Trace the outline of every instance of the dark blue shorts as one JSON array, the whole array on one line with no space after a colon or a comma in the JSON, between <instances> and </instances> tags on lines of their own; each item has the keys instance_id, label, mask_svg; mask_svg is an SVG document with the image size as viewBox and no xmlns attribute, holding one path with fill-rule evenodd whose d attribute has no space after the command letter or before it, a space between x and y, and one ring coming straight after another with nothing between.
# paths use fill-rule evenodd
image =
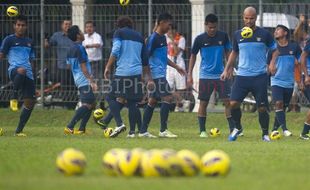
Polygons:
<instances>
[{"instance_id":1,"label":"dark blue shorts","mask_svg":"<svg viewBox=\"0 0 310 190\"><path fill-rule=\"evenodd\" d=\"M292 96L293 90L293 88L285 88L278 86L272 86L272 96L273 102L282 101L284 105L284 107L288 107L289 104Z\"/></svg>"},{"instance_id":2,"label":"dark blue shorts","mask_svg":"<svg viewBox=\"0 0 310 190\"><path fill-rule=\"evenodd\" d=\"M141 75L137 75L133 76L124 76L126 77L120 76L115 76L115 77L112 83L112 90L110 94L110 96L116 98L121 97L127 100L136 101L138 102L142 100L143 96L143 91L142 93L143 87L142 89L143 84L141 81Z\"/></svg>"},{"instance_id":3,"label":"dark blue shorts","mask_svg":"<svg viewBox=\"0 0 310 190\"><path fill-rule=\"evenodd\" d=\"M154 79L155 87L155 88L149 91L149 97L157 99L161 99L159 98L171 95L171 89L166 79L167 78L157 78L159 79Z\"/></svg>"},{"instance_id":4,"label":"dark blue shorts","mask_svg":"<svg viewBox=\"0 0 310 190\"><path fill-rule=\"evenodd\" d=\"M31 79L27 77L25 77L24 83L20 86L22 86L21 91L23 100L24 99L34 99L36 98L35 91L35 87L34 80ZM10 74L9 78L10 78L13 82L15 77L18 73L17 72L17 68L15 69L13 69Z\"/></svg>"},{"instance_id":5,"label":"dark blue shorts","mask_svg":"<svg viewBox=\"0 0 310 190\"><path fill-rule=\"evenodd\" d=\"M230 81L222 81L218 79L200 79L199 82L199 92L198 99L205 101L209 101L211 95L214 90L217 92L218 92L220 100L221 99L228 99L230 95L231 91L231 88Z\"/></svg>"},{"instance_id":6,"label":"dark blue shorts","mask_svg":"<svg viewBox=\"0 0 310 190\"><path fill-rule=\"evenodd\" d=\"M269 81L267 74L261 74L263 75L253 76L236 76L234 82L232 86L231 96L230 99L234 101L242 102L249 92L251 92L255 99L257 107L264 106L268 107L268 100L267 91L268 79Z\"/></svg>"},{"instance_id":7,"label":"dark blue shorts","mask_svg":"<svg viewBox=\"0 0 310 190\"><path fill-rule=\"evenodd\" d=\"M80 99L82 103L91 104L95 103L95 96L90 85L86 85L88 86L83 86L79 88L78 89L80 93Z\"/></svg>"}]
</instances>

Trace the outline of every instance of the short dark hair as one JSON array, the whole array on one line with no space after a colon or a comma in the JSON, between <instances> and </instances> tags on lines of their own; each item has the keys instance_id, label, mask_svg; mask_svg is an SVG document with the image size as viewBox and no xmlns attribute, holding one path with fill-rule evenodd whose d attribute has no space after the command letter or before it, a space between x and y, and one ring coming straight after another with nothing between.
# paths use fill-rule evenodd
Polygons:
<instances>
[{"instance_id":1,"label":"short dark hair","mask_svg":"<svg viewBox=\"0 0 310 190\"><path fill-rule=\"evenodd\" d=\"M211 23L217 23L218 21L218 17L214 14L210 13L212 14L208 14L205 18L205 22L206 24Z\"/></svg>"},{"instance_id":2,"label":"short dark hair","mask_svg":"<svg viewBox=\"0 0 310 190\"><path fill-rule=\"evenodd\" d=\"M286 38L289 39L290 37L290 30L285 26L280 24L275 27L277 28L282 28L283 30L287 32Z\"/></svg>"},{"instance_id":3,"label":"short dark hair","mask_svg":"<svg viewBox=\"0 0 310 190\"><path fill-rule=\"evenodd\" d=\"M68 29L68 38L75 42L77 40L77 36L80 32L80 30L78 26L76 25L72 26Z\"/></svg>"},{"instance_id":4,"label":"short dark hair","mask_svg":"<svg viewBox=\"0 0 310 190\"><path fill-rule=\"evenodd\" d=\"M23 15L17 15L19 16L15 17L14 22L15 25L17 22L18 21L22 21L26 23L27 25L27 17Z\"/></svg>"},{"instance_id":5,"label":"short dark hair","mask_svg":"<svg viewBox=\"0 0 310 190\"><path fill-rule=\"evenodd\" d=\"M166 12L165 13L161 13L159 16L158 14L157 21L158 24L162 21L172 20L173 19L172 15Z\"/></svg>"},{"instance_id":6,"label":"short dark hair","mask_svg":"<svg viewBox=\"0 0 310 190\"><path fill-rule=\"evenodd\" d=\"M117 27L121 28L126 27L132 28L133 26L133 21L130 17L126 16L122 16L118 18L117 23Z\"/></svg>"},{"instance_id":7,"label":"short dark hair","mask_svg":"<svg viewBox=\"0 0 310 190\"><path fill-rule=\"evenodd\" d=\"M88 24L92 24L95 28L96 25L94 21L89 21L91 20L85 22L85 26Z\"/></svg>"}]
</instances>

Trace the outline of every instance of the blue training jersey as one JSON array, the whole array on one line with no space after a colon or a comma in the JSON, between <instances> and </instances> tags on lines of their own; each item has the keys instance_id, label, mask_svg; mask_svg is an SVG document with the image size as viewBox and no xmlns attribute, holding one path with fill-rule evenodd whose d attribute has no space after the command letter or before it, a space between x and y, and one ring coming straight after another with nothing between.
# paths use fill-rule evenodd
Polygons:
<instances>
[{"instance_id":1,"label":"blue training jersey","mask_svg":"<svg viewBox=\"0 0 310 190\"><path fill-rule=\"evenodd\" d=\"M279 52L279 55L276 60L276 66L277 70L274 76L271 77L271 86L279 86L285 88L293 88L294 86L294 68L295 60L299 59L301 53L301 49L297 43L293 42L289 42L287 46L283 47L282 47L278 45L277 48ZM271 60L271 52L268 57L269 57L268 60Z\"/></svg>"},{"instance_id":2,"label":"blue training jersey","mask_svg":"<svg viewBox=\"0 0 310 190\"><path fill-rule=\"evenodd\" d=\"M308 75L310 75L310 38L309 38L306 43L306 45L303 50L308 53L307 60L306 58L307 63L307 67Z\"/></svg>"},{"instance_id":3,"label":"blue training jersey","mask_svg":"<svg viewBox=\"0 0 310 190\"><path fill-rule=\"evenodd\" d=\"M146 48L145 50L144 40L141 34L134 30L127 27L125 27L118 30L114 33L113 40L113 45L111 55L117 58L115 76L127 76L142 75L142 65L146 65L147 63Z\"/></svg>"},{"instance_id":4,"label":"blue training jersey","mask_svg":"<svg viewBox=\"0 0 310 190\"><path fill-rule=\"evenodd\" d=\"M200 66L200 71L199 78L202 79L220 79L220 76L224 70L224 59L225 53L226 51L230 51L232 47L228 37L227 33L221 31L217 31L216 35L214 37L210 37L206 32L202 34L201 34L195 38L191 52L191 53L196 55L200 50L201 58L202 58Z\"/></svg>"},{"instance_id":5,"label":"blue training jersey","mask_svg":"<svg viewBox=\"0 0 310 190\"><path fill-rule=\"evenodd\" d=\"M241 30L236 31L234 34L233 47L233 51L238 52L239 54L239 59L237 75L242 76L257 76L263 74L267 72L266 66L267 62L267 54L268 50L272 51L276 49L276 44L271 34L266 30L257 26L253 32L253 36L250 38L241 38Z\"/></svg>"},{"instance_id":6,"label":"blue training jersey","mask_svg":"<svg viewBox=\"0 0 310 190\"><path fill-rule=\"evenodd\" d=\"M91 74L91 66L85 49L82 45L81 43L73 43L70 48L67 55L67 64L69 64L71 65L71 69L75 83L78 88L89 85L89 81L88 80L83 73L81 69L80 64L85 63L89 74L90 72Z\"/></svg>"},{"instance_id":7,"label":"blue training jersey","mask_svg":"<svg viewBox=\"0 0 310 190\"><path fill-rule=\"evenodd\" d=\"M30 60L35 58L34 53L33 42L30 38L24 37L20 38L18 37L14 34L7 36L3 41L0 50L0 52L7 56L9 64L9 69L8 67L9 76L13 69L21 67L25 69L26 71L26 76L31 79L34 80Z\"/></svg>"},{"instance_id":8,"label":"blue training jersey","mask_svg":"<svg viewBox=\"0 0 310 190\"><path fill-rule=\"evenodd\" d=\"M152 78L155 79L162 78L166 78L166 73L168 60L167 53L168 53L167 46L166 36L165 35L161 35L155 32L153 32L149 37L147 41L147 52L149 60L149 64L151 72Z\"/></svg>"}]
</instances>

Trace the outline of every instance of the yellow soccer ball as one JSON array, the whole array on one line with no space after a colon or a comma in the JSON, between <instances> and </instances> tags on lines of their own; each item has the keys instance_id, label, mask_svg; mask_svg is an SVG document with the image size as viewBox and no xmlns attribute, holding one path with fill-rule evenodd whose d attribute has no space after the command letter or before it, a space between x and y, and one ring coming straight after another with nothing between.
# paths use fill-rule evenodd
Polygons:
<instances>
[{"instance_id":1,"label":"yellow soccer ball","mask_svg":"<svg viewBox=\"0 0 310 190\"><path fill-rule=\"evenodd\" d=\"M9 17L13 17L18 16L19 12L17 7L13 6L11 6L7 8L7 14Z\"/></svg>"},{"instance_id":2,"label":"yellow soccer ball","mask_svg":"<svg viewBox=\"0 0 310 190\"><path fill-rule=\"evenodd\" d=\"M119 172L118 163L120 158L125 151L126 153L126 150L117 148L115 148L108 151L103 155L102 160L102 164L104 169L104 173L108 174L106 175L115 176L119 174Z\"/></svg>"},{"instance_id":3,"label":"yellow soccer ball","mask_svg":"<svg viewBox=\"0 0 310 190\"><path fill-rule=\"evenodd\" d=\"M241 34L242 38L251 38L253 35L253 30L249 27L243 27L241 31Z\"/></svg>"},{"instance_id":4,"label":"yellow soccer ball","mask_svg":"<svg viewBox=\"0 0 310 190\"><path fill-rule=\"evenodd\" d=\"M202 163L202 165L201 172L206 176L224 176L228 174L230 170L230 159L228 155L224 152L220 150L213 150L204 154L201 159Z\"/></svg>"},{"instance_id":5,"label":"yellow soccer ball","mask_svg":"<svg viewBox=\"0 0 310 190\"><path fill-rule=\"evenodd\" d=\"M0 129L0 135L1 137L4 133L4 131L1 127Z\"/></svg>"},{"instance_id":6,"label":"yellow soccer ball","mask_svg":"<svg viewBox=\"0 0 310 190\"><path fill-rule=\"evenodd\" d=\"M215 137L220 136L220 130L217 128L212 128L209 133L211 137Z\"/></svg>"},{"instance_id":7,"label":"yellow soccer ball","mask_svg":"<svg viewBox=\"0 0 310 190\"><path fill-rule=\"evenodd\" d=\"M270 135L270 139L273 140L277 140L281 138L281 135L279 131L272 131Z\"/></svg>"},{"instance_id":8,"label":"yellow soccer ball","mask_svg":"<svg viewBox=\"0 0 310 190\"><path fill-rule=\"evenodd\" d=\"M124 154L121 154L119 160L118 165L119 171L121 175L129 177L129 176L140 175L140 164L142 156L144 151L141 149L137 148L130 151L124 152Z\"/></svg>"},{"instance_id":9,"label":"yellow soccer ball","mask_svg":"<svg viewBox=\"0 0 310 190\"><path fill-rule=\"evenodd\" d=\"M190 150L185 149L177 152L177 155L180 160L181 160L183 175L188 176L193 176L199 174L201 167L201 161L199 155L194 152Z\"/></svg>"},{"instance_id":10,"label":"yellow soccer ball","mask_svg":"<svg viewBox=\"0 0 310 190\"><path fill-rule=\"evenodd\" d=\"M169 176L178 176L183 175L182 163L181 159L177 156L177 152L175 150L171 149L164 149L160 152L162 152L162 155L165 160L167 160L168 164L168 172Z\"/></svg>"},{"instance_id":11,"label":"yellow soccer ball","mask_svg":"<svg viewBox=\"0 0 310 190\"><path fill-rule=\"evenodd\" d=\"M99 109L94 110L93 114L93 118L96 120L100 120L101 119L105 116L106 112L106 111L100 108L97 108Z\"/></svg>"},{"instance_id":12,"label":"yellow soccer ball","mask_svg":"<svg viewBox=\"0 0 310 190\"><path fill-rule=\"evenodd\" d=\"M76 149L72 148L68 148L63 151L57 156L56 163L57 169L65 175L69 176L83 174L86 166L86 158L84 154L80 151Z\"/></svg>"},{"instance_id":13,"label":"yellow soccer ball","mask_svg":"<svg viewBox=\"0 0 310 190\"><path fill-rule=\"evenodd\" d=\"M144 153L142 157L141 164L141 172L144 177L154 177L165 176L169 176L169 168L170 168L168 160L164 157L161 150L156 149L152 149Z\"/></svg>"},{"instance_id":14,"label":"yellow soccer ball","mask_svg":"<svg viewBox=\"0 0 310 190\"><path fill-rule=\"evenodd\" d=\"M109 138L112 132L113 132L113 128L107 128L105 129L104 130L103 136L106 138Z\"/></svg>"},{"instance_id":15,"label":"yellow soccer ball","mask_svg":"<svg viewBox=\"0 0 310 190\"><path fill-rule=\"evenodd\" d=\"M130 2L130 0L119 0L120 5L123 6L127 6Z\"/></svg>"}]
</instances>

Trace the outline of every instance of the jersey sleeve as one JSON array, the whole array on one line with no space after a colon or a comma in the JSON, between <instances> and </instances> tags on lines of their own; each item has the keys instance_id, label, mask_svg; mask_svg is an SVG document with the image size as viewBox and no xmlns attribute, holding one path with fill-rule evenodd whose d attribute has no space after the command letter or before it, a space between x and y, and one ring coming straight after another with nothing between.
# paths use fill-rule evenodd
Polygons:
<instances>
[{"instance_id":1,"label":"jersey sleeve","mask_svg":"<svg viewBox=\"0 0 310 190\"><path fill-rule=\"evenodd\" d=\"M271 34L268 32L267 33L266 40L266 44L269 49L273 51L274 50L277 48L276 42L275 41Z\"/></svg>"},{"instance_id":2,"label":"jersey sleeve","mask_svg":"<svg viewBox=\"0 0 310 190\"><path fill-rule=\"evenodd\" d=\"M85 63L86 63L88 59L86 50L85 49L83 46L80 46L80 51L77 51L77 57L80 64Z\"/></svg>"},{"instance_id":3,"label":"jersey sleeve","mask_svg":"<svg viewBox=\"0 0 310 190\"><path fill-rule=\"evenodd\" d=\"M9 51L11 46L10 39L11 38L6 37L3 41L0 48L0 52L4 54L5 55L7 55Z\"/></svg>"},{"instance_id":4,"label":"jersey sleeve","mask_svg":"<svg viewBox=\"0 0 310 190\"><path fill-rule=\"evenodd\" d=\"M192 44L191 54L193 54L197 55L200 49L200 43L199 36L197 36L194 41L193 46Z\"/></svg>"},{"instance_id":5,"label":"jersey sleeve","mask_svg":"<svg viewBox=\"0 0 310 190\"><path fill-rule=\"evenodd\" d=\"M148 64L148 59L146 45L143 43L141 54L142 65L145 66L149 65Z\"/></svg>"},{"instance_id":6,"label":"jersey sleeve","mask_svg":"<svg viewBox=\"0 0 310 190\"><path fill-rule=\"evenodd\" d=\"M113 42L111 43L113 43L112 47L111 56L113 56L117 58L120 56L121 44L121 37L120 32L118 29L114 34L113 38Z\"/></svg>"},{"instance_id":7,"label":"jersey sleeve","mask_svg":"<svg viewBox=\"0 0 310 190\"><path fill-rule=\"evenodd\" d=\"M231 51L232 47L232 46L227 33L225 33L225 36L224 47L226 51Z\"/></svg>"},{"instance_id":8,"label":"jersey sleeve","mask_svg":"<svg viewBox=\"0 0 310 190\"><path fill-rule=\"evenodd\" d=\"M146 51L147 57L150 57L152 54L154 50L155 44L154 46L155 42L154 44L155 40L155 35L151 35L147 40L146 45Z\"/></svg>"},{"instance_id":9,"label":"jersey sleeve","mask_svg":"<svg viewBox=\"0 0 310 190\"><path fill-rule=\"evenodd\" d=\"M233 36L232 49L234 52L239 52L238 39L238 35L239 31L236 31Z\"/></svg>"}]
</instances>

